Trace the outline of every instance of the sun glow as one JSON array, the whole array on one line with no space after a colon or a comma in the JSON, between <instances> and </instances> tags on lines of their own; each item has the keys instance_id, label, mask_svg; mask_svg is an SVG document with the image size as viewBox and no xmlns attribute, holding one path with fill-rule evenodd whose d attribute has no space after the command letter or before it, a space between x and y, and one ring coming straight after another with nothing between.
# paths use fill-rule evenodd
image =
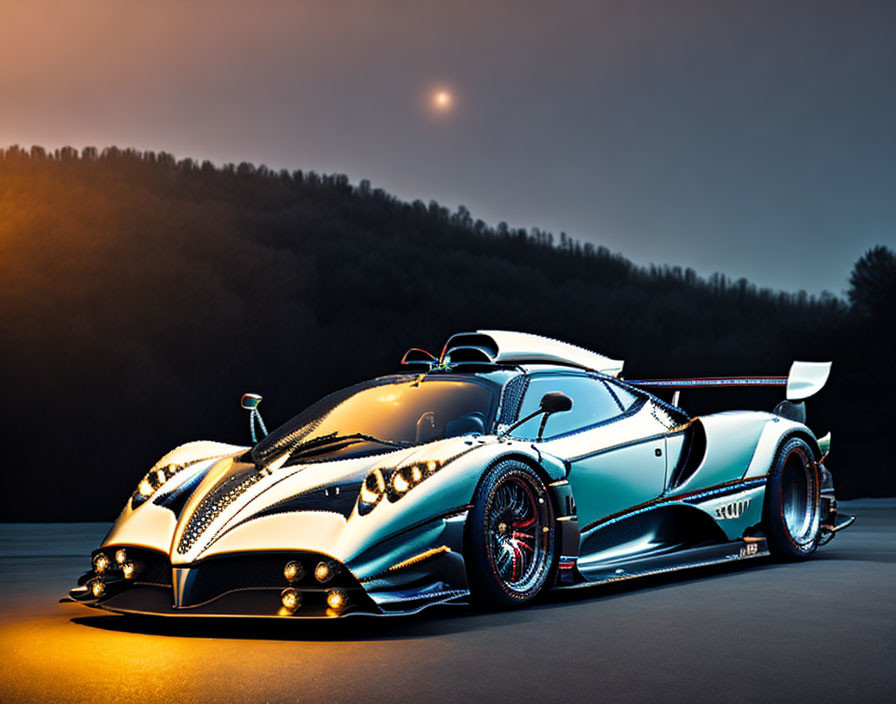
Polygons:
<instances>
[{"instance_id":1,"label":"sun glow","mask_svg":"<svg viewBox=\"0 0 896 704\"><path fill-rule=\"evenodd\" d=\"M439 89L434 92L431 99L432 106L435 111L444 113L452 110L454 103L454 98L451 92L445 89Z\"/></svg>"}]
</instances>

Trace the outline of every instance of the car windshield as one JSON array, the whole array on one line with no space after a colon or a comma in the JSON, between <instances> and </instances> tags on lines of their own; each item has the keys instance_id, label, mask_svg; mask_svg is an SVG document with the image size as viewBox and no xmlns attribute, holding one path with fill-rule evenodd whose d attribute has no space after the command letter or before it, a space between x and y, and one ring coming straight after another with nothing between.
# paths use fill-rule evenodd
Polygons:
<instances>
[{"instance_id":1,"label":"car windshield","mask_svg":"<svg viewBox=\"0 0 896 704\"><path fill-rule=\"evenodd\" d=\"M288 451L303 459L318 459L322 454L331 460L334 454L366 454L468 433L483 433L491 426L498 386L489 382L446 376L432 377L403 375L383 378L350 387L326 397L275 430L252 449L253 458L258 465L264 464Z\"/></svg>"}]
</instances>

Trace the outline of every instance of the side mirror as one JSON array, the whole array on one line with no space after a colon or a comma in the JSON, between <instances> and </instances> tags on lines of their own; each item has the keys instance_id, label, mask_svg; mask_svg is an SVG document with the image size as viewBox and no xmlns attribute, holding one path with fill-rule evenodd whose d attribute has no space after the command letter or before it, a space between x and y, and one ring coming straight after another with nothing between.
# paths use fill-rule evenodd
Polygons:
<instances>
[{"instance_id":1,"label":"side mirror","mask_svg":"<svg viewBox=\"0 0 896 704\"><path fill-rule=\"evenodd\" d=\"M542 441L544 430L548 419L553 413L564 412L571 410L573 405L572 400L570 397L561 392L551 392L544 395L540 402L540 411L544 413L540 425L537 440Z\"/></svg>"},{"instance_id":2,"label":"side mirror","mask_svg":"<svg viewBox=\"0 0 896 704\"><path fill-rule=\"evenodd\" d=\"M573 405L572 398L561 392L551 392L544 395L540 401L539 408L528 415L518 420L498 433L499 439L503 438L513 430L529 420L540 414L543 415L538 435L538 440L541 441L545 425L549 416L555 413L568 411L572 409Z\"/></svg>"},{"instance_id":3,"label":"side mirror","mask_svg":"<svg viewBox=\"0 0 896 704\"><path fill-rule=\"evenodd\" d=\"M540 402L540 408L544 413L549 414L568 411L572 409L572 399L568 396L561 392L552 392L544 395Z\"/></svg>"},{"instance_id":4,"label":"side mirror","mask_svg":"<svg viewBox=\"0 0 896 704\"><path fill-rule=\"evenodd\" d=\"M256 394L246 393L241 398L240 404L243 409L251 411L256 409L262 401L262 396Z\"/></svg>"},{"instance_id":5,"label":"side mirror","mask_svg":"<svg viewBox=\"0 0 896 704\"><path fill-rule=\"evenodd\" d=\"M262 400L262 396L250 393L245 393L241 398L240 404L242 408L249 411L249 420L251 437L253 443L257 443L256 428L256 422L264 436L261 437L267 436L268 432L260 414L258 408Z\"/></svg>"}]
</instances>

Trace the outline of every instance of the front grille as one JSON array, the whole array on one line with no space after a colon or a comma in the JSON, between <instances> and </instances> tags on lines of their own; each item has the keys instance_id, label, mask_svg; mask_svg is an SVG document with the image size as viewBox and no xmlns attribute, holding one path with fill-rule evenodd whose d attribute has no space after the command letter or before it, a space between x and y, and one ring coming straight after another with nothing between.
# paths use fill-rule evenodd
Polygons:
<instances>
[{"instance_id":1,"label":"front grille","mask_svg":"<svg viewBox=\"0 0 896 704\"><path fill-rule=\"evenodd\" d=\"M215 557L204 560L194 567L188 594L184 595L184 605L202 604L229 591L244 589L274 588L283 589L290 586L301 591L308 589L355 588L361 586L344 567L322 555L311 553L279 553L249 554ZM314 569L321 560L337 565L337 572L325 583L318 582L314 576ZM300 579L290 584L283 575L284 566L291 561L299 562L304 567L304 576Z\"/></svg>"},{"instance_id":2,"label":"front grille","mask_svg":"<svg viewBox=\"0 0 896 704\"><path fill-rule=\"evenodd\" d=\"M167 555L143 549L127 548L129 558L133 554L132 559L141 566L141 571L135 576L135 581L163 586L171 586L172 582L171 575L171 565Z\"/></svg>"},{"instance_id":3,"label":"front grille","mask_svg":"<svg viewBox=\"0 0 896 704\"><path fill-rule=\"evenodd\" d=\"M172 566L166 555L150 550L116 545L112 550L123 547L128 551L128 559L141 566L134 580L123 580L120 569L112 570L107 581L107 596L100 601L104 606L146 613L177 614L294 616L299 617L329 617L360 611L380 614L379 609L361 585L342 564L322 554L305 552L246 553L211 557L189 566L175 566L175 570L190 570L186 576L178 572L183 591L177 599L172 578ZM282 593L289 586L300 593L300 606L292 612L284 613L281 601ZM347 596L347 605L336 613L327 605L327 596L331 589L340 589ZM331 579L322 583L315 580L314 569L322 561L326 561L336 569ZM301 563L304 570L302 578L290 583L283 574L285 565L292 561ZM94 576L92 572L84 576L89 579Z\"/></svg>"}]
</instances>

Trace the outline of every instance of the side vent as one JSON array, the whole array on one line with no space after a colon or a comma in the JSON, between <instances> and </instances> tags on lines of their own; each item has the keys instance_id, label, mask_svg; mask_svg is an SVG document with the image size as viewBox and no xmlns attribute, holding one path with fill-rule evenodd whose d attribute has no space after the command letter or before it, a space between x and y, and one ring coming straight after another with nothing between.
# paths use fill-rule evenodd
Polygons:
<instances>
[{"instance_id":1,"label":"side vent","mask_svg":"<svg viewBox=\"0 0 896 704\"><path fill-rule=\"evenodd\" d=\"M675 489L685 483L694 473L703 461L706 451L706 434L703 426L699 419L694 419L685 431L685 443L678 464L672 474L669 489Z\"/></svg>"}]
</instances>

